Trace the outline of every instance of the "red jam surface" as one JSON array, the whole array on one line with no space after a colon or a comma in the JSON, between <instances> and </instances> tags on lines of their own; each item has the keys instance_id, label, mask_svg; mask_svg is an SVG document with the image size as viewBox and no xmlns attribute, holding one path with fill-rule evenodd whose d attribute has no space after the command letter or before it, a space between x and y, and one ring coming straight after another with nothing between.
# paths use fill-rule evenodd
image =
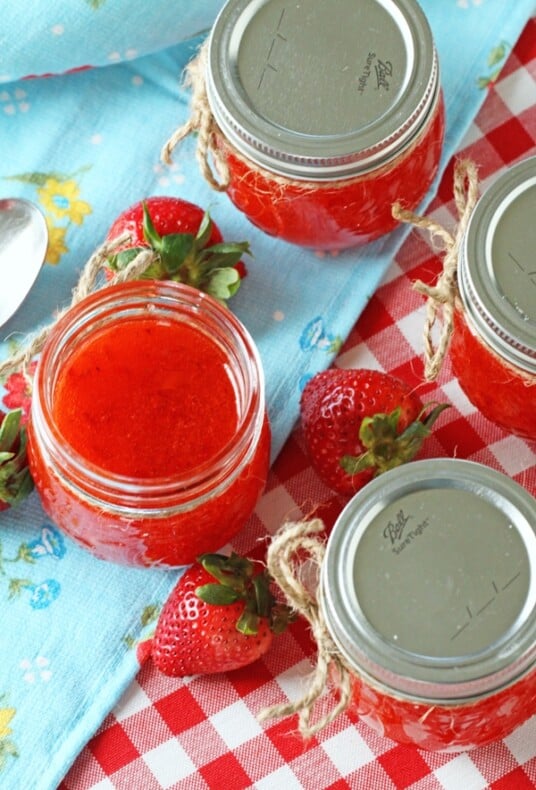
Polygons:
<instances>
[{"instance_id":1,"label":"red jam surface","mask_svg":"<svg viewBox=\"0 0 536 790\"><path fill-rule=\"evenodd\" d=\"M454 317L454 328L450 348L452 367L461 387L474 406L488 419L508 431L533 441L536 440L536 378L528 373L520 370L505 362L480 339L470 328L462 310L457 308Z\"/></svg>"},{"instance_id":2,"label":"red jam surface","mask_svg":"<svg viewBox=\"0 0 536 790\"><path fill-rule=\"evenodd\" d=\"M66 443L86 460L109 473L136 478L187 477L233 442L238 420L235 390L226 369L226 354L202 332L182 322L162 322L140 317L105 326L78 345L59 372L53 397L53 418ZM217 550L244 526L265 484L269 460L269 429L266 419L261 439L241 473L226 489L178 512L133 516L106 504L94 502L62 481L40 452L31 424L29 454L32 473L47 513L65 531L99 557L122 563L181 565L191 563L201 552Z\"/></svg>"},{"instance_id":3,"label":"red jam surface","mask_svg":"<svg viewBox=\"0 0 536 790\"><path fill-rule=\"evenodd\" d=\"M536 712L536 670L532 671L514 684L483 699L455 706L446 706L425 702L415 702L393 697L384 692L369 686L354 676L353 681L352 711L381 735L401 743L432 751L462 751L488 744L502 739Z\"/></svg>"},{"instance_id":4,"label":"red jam surface","mask_svg":"<svg viewBox=\"0 0 536 790\"><path fill-rule=\"evenodd\" d=\"M222 350L197 330L187 325L176 326L145 319L137 319L98 331L76 349L61 369L54 389L53 420L68 444L88 461L110 472L135 478L153 478L188 473L221 451L233 437L238 421L233 386L225 370L225 357Z\"/></svg>"},{"instance_id":5,"label":"red jam surface","mask_svg":"<svg viewBox=\"0 0 536 790\"><path fill-rule=\"evenodd\" d=\"M240 155L221 138L217 141L229 167L231 180L227 191L232 202L257 226L269 234L301 246L330 250L343 249L367 243L392 230L397 223L392 216L392 205L399 200L407 210L418 206L430 186L437 171L441 153L445 125L443 96L417 140L387 164L358 177L334 182L291 181L259 168Z\"/></svg>"}]
</instances>

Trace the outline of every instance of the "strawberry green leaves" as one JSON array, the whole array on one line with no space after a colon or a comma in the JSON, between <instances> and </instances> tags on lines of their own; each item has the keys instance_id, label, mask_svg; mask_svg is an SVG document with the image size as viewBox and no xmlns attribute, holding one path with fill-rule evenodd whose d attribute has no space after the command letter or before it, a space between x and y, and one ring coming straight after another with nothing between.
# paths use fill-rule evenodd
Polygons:
<instances>
[{"instance_id":1,"label":"strawberry green leaves","mask_svg":"<svg viewBox=\"0 0 536 790\"><path fill-rule=\"evenodd\" d=\"M138 254L149 247L153 253L153 259L142 275L142 279L169 279L187 284L208 293L219 301L224 303L236 293L241 283L241 271L239 263L243 254L251 254L249 242L229 242L222 240L211 243L214 236L214 226L207 212L203 214L197 230L160 234L157 230L150 213L149 200L142 203L143 210L142 229L142 243L119 251L108 259L109 268L113 271L120 271L128 266ZM186 203L177 198L171 205L172 209L179 212ZM218 232L217 237L222 238Z\"/></svg>"},{"instance_id":2,"label":"strawberry green leaves","mask_svg":"<svg viewBox=\"0 0 536 790\"><path fill-rule=\"evenodd\" d=\"M0 416L0 510L16 505L26 498L33 489L33 482L28 468L26 451L27 445L27 436L25 427L21 424L22 410L17 409Z\"/></svg>"},{"instance_id":3,"label":"strawberry green leaves","mask_svg":"<svg viewBox=\"0 0 536 790\"><path fill-rule=\"evenodd\" d=\"M236 629L244 634L252 635L257 633L261 618L269 619L271 632L281 633L293 617L287 607L276 602L269 588L270 580L266 572L255 574L254 564L248 559L234 553L229 556L217 554L204 554L197 560L209 574L215 578L216 582L203 585L196 589L197 596L206 603L217 606L225 606L239 602L244 602L244 609L236 624Z\"/></svg>"},{"instance_id":4,"label":"strawberry green leaves","mask_svg":"<svg viewBox=\"0 0 536 790\"><path fill-rule=\"evenodd\" d=\"M344 455L339 462L346 473L354 475L370 468L374 469L374 474L377 475L409 461L414 458L426 438L430 435L432 426L444 409L448 408L448 404L426 404L423 408L417 419L412 422L399 434L401 411L400 406L387 414L380 413L364 418L359 429L359 439L366 451L358 456ZM433 407L426 416L426 411L432 406Z\"/></svg>"}]
</instances>

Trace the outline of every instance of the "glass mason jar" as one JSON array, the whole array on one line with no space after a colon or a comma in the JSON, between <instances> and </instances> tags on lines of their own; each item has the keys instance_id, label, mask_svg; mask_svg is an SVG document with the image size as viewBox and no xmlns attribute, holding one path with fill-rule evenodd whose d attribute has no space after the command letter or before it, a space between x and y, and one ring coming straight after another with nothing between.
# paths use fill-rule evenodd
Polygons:
<instances>
[{"instance_id":1,"label":"glass mason jar","mask_svg":"<svg viewBox=\"0 0 536 790\"><path fill-rule=\"evenodd\" d=\"M216 551L243 528L265 486L269 463L270 432L265 410L264 379L258 351L245 328L227 308L194 288L168 281L137 281L104 288L83 300L56 323L48 338L37 367L29 428L29 466L46 512L57 525L81 545L100 558L123 564L177 566L192 563L201 552Z\"/></svg>"},{"instance_id":2,"label":"glass mason jar","mask_svg":"<svg viewBox=\"0 0 536 790\"><path fill-rule=\"evenodd\" d=\"M456 305L450 351L453 370L465 394L483 415L506 430L531 440L536 441L536 270L534 259L536 240L535 208L536 204L536 157L531 157L506 170L481 196L470 218L458 261L458 282L459 298Z\"/></svg>"},{"instance_id":3,"label":"glass mason jar","mask_svg":"<svg viewBox=\"0 0 536 790\"><path fill-rule=\"evenodd\" d=\"M454 459L417 461L390 471L371 482L346 505L329 537L321 573L321 608L327 627L352 673L352 709L379 733L398 742L429 750L465 750L501 739L536 712L536 501L527 491L503 474L477 463Z\"/></svg>"},{"instance_id":4,"label":"glass mason jar","mask_svg":"<svg viewBox=\"0 0 536 790\"><path fill-rule=\"evenodd\" d=\"M230 199L253 223L267 233L296 244L317 249L337 250L366 243L395 228L391 205L399 200L406 209L416 208L428 190L438 169L444 134L444 110L436 51L427 19L415 0L334 0L322 3L310 0L290 5L283 0L229 0L216 20L209 39L206 75L207 100L217 126L214 144L228 167L230 181L227 190Z\"/></svg>"}]
</instances>

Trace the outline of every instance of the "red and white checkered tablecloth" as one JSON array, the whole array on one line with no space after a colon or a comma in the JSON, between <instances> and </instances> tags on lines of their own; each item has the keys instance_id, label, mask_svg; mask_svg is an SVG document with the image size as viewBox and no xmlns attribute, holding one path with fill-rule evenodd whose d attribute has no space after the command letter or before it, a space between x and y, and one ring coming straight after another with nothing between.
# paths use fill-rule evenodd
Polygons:
<instances>
[{"instance_id":1,"label":"red and white checkered tablecloth","mask_svg":"<svg viewBox=\"0 0 536 790\"><path fill-rule=\"evenodd\" d=\"M503 741L463 754L431 754L398 745L377 735L370 728L344 714L307 744L295 733L295 719L258 723L257 714L266 706L299 695L315 654L305 623L297 622L280 638L265 658L246 669L224 675L177 680L165 678L147 662L120 702L87 745L60 786L60 790L239 790L252 787L262 790L343 790L528 790L536 787L536 715ZM339 367L373 367L389 371L415 384L422 380L423 299L412 288L413 280L433 281L441 266L427 237L414 230L398 255L381 285L356 324L335 362ZM495 84L490 85L485 102L458 155L472 157L478 165L483 189L490 177L521 158L536 154L536 16L528 24ZM462 393L447 363L437 383L423 388L429 399L448 400L455 406L443 414L423 456L454 456L476 460L506 473L536 495L536 448L492 425L473 408ZM287 519L305 518L313 510L330 526L345 503L322 485L307 462L298 425L272 468L266 492L250 522L233 546L237 551L263 556L266 540ZM451 228L454 222L451 162L431 209L434 218Z\"/></svg>"}]
</instances>

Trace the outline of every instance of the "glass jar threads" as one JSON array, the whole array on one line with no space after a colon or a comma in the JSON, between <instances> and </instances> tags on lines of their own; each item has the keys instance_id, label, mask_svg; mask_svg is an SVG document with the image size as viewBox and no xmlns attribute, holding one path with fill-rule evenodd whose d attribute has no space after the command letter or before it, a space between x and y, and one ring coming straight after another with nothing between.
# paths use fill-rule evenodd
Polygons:
<instances>
[{"instance_id":1,"label":"glass jar threads","mask_svg":"<svg viewBox=\"0 0 536 790\"><path fill-rule=\"evenodd\" d=\"M352 674L351 708L379 733L399 742L430 750L464 750L500 739L536 712L536 499L508 477L478 463L453 459L438 459L414 462L391 471L372 481L347 504L330 534L321 571L320 604L325 624Z\"/></svg>"},{"instance_id":2,"label":"glass jar threads","mask_svg":"<svg viewBox=\"0 0 536 790\"><path fill-rule=\"evenodd\" d=\"M536 157L530 157L511 167L495 180L480 197L470 218L458 260L458 292L450 350L453 371L466 395L483 415L506 430L531 440L536 441L536 269L535 265L536 233L535 215L536 199Z\"/></svg>"},{"instance_id":3,"label":"glass jar threads","mask_svg":"<svg viewBox=\"0 0 536 790\"><path fill-rule=\"evenodd\" d=\"M390 208L397 200L410 209L418 205L430 186L438 168L444 132L444 113L437 56L428 22L415 0L333 0L329 4L308 0L290 5L281 0L229 0L221 11L210 34L204 78L209 109L215 123L210 127L213 150L227 177L224 185L231 200L253 223L267 233L302 246L335 250L371 241L396 227Z\"/></svg>"},{"instance_id":4,"label":"glass jar threads","mask_svg":"<svg viewBox=\"0 0 536 790\"><path fill-rule=\"evenodd\" d=\"M36 374L29 431L29 458L31 472L45 510L53 521L72 538L100 558L126 564L176 566L192 563L200 553L217 550L242 529L264 487L269 463L270 433L265 409L263 373L258 353L249 333L229 310L196 289L170 281L136 281L101 289L70 309L53 327L40 358Z\"/></svg>"}]
</instances>

